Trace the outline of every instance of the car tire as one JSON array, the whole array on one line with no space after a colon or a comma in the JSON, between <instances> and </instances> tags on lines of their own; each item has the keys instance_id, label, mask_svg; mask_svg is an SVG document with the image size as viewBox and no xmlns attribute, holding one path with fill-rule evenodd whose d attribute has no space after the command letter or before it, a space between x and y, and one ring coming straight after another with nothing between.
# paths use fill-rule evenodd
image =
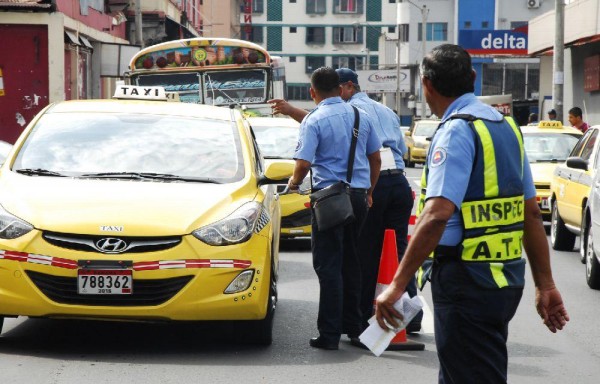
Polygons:
<instances>
[{"instance_id":1,"label":"car tire","mask_svg":"<svg viewBox=\"0 0 600 384\"><path fill-rule=\"evenodd\" d=\"M576 240L576 236L567 229L565 225L558 212L557 205L555 201L552 205L552 211L551 222L550 237L552 248L555 250L568 251L572 251Z\"/></svg>"},{"instance_id":2,"label":"car tire","mask_svg":"<svg viewBox=\"0 0 600 384\"><path fill-rule=\"evenodd\" d=\"M599 263L593 248L592 232L592 228L590 227L587 238L586 257L586 280L589 287L596 290L600 289L600 263Z\"/></svg>"},{"instance_id":3,"label":"car tire","mask_svg":"<svg viewBox=\"0 0 600 384\"><path fill-rule=\"evenodd\" d=\"M414 168L415 166L415 162L411 160L411 157L410 148L407 153L407 159L406 166L410 168Z\"/></svg>"},{"instance_id":4,"label":"car tire","mask_svg":"<svg viewBox=\"0 0 600 384\"><path fill-rule=\"evenodd\" d=\"M270 286L268 303L267 304L267 312L265 318L261 320L256 320L238 321L235 325L235 332L237 340L243 343L267 346L272 344L273 336L274 314L277 302L278 293L277 292L277 282L272 271Z\"/></svg>"},{"instance_id":5,"label":"car tire","mask_svg":"<svg viewBox=\"0 0 600 384\"><path fill-rule=\"evenodd\" d=\"M582 221L580 239L580 260L582 264L586 264L587 254L587 250L588 234L591 225L588 221L587 217L589 217L589 212L586 208L586 213Z\"/></svg>"},{"instance_id":6,"label":"car tire","mask_svg":"<svg viewBox=\"0 0 600 384\"><path fill-rule=\"evenodd\" d=\"M4 321L4 317L1 317L0 315L0 335L1 335L3 327Z\"/></svg>"}]
</instances>

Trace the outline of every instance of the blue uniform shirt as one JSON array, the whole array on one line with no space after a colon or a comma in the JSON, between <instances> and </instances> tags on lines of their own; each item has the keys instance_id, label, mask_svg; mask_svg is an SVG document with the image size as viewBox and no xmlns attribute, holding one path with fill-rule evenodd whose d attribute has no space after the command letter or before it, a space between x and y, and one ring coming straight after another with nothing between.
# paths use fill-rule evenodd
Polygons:
<instances>
[{"instance_id":1,"label":"blue uniform shirt","mask_svg":"<svg viewBox=\"0 0 600 384\"><path fill-rule=\"evenodd\" d=\"M354 109L339 97L332 97L324 100L309 114L304 118L300 126L299 141L294 158L310 162L313 176L313 186L320 189L346 179L349 152L354 121ZM359 109L360 118L359 135L357 142L351 187L370 189L370 167L367 155L380 150L381 142L376 133L371 120L367 114Z\"/></svg>"},{"instance_id":2,"label":"blue uniform shirt","mask_svg":"<svg viewBox=\"0 0 600 384\"><path fill-rule=\"evenodd\" d=\"M392 151L397 169L405 169L403 155L408 151L400 127L400 119L392 110L382 104L370 99L367 94L363 92L359 92L352 96L348 102L353 105L365 111L373 120L375 124L375 129L384 147L389 147Z\"/></svg>"},{"instance_id":3,"label":"blue uniform shirt","mask_svg":"<svg viewBox=\"0 0 600 384\"><path fill-rule=\"evenodd\" d=\"M429 170L427 184L426 199L434 197L443 197L454 203L457 208L448 222L439 244L452 246L460 243L462 239L462 224L459 210L466 194L475 155L475 144L472 131L468 126L468 122L462 119L449 120L449 117L455 114L470 114L485 119L496 121L501 121L504 117L492 107L480 102L473 93L467 93L456 99L447 109L442 119L442 125L436 133L431 144L433 149L430 153L441 151L445 156L434 161L428 155L427 162ZM523 180L524 196L526 200L536 196L529 163L525 154L524 163Z\"/></svg>"}]
</instances>

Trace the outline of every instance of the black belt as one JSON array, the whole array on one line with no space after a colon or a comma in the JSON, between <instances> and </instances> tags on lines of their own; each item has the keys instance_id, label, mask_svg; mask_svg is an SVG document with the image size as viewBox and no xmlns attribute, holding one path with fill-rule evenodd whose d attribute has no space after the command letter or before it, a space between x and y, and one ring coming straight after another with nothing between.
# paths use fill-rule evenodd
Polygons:
<instances>
[{"instance_id":1,"label":"black belt","mask_svg":"<svg viewBox=\"0 0 600 384\"><path fill-rule=\"evenodd\" d=\"M380 176L385 176L398 175L402 174L403 175L405 174L404 170L400 169L386 169L380 171Z\"/></svg>"},{"instance_id":2,"label":"black belt","mask_svg":"<svg viewBox=\"0 0 600 384\"><path fill-rule=\"evenodd\" d=\"M438 245L434 251L434 258L441 261L446 260L459 260L461 257L461 246L459 245L454 246Z\"/></svg>"}]
</instances>

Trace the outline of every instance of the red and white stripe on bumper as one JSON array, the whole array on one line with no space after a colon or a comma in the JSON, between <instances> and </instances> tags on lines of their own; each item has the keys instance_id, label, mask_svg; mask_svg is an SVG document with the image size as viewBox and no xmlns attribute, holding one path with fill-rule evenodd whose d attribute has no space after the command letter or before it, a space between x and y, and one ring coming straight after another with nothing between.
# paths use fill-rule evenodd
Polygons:
<instances>
[{"instance_id":1,"label":"red and white stripe on bumper","mask_svg":"<svg viewBox=\"0 0 600 384\"><path fill-rule=\"evenodd\" d=\"M247 260L237 260L229 259L225 260L217 259L195 259L193 260L173 260L163 261L137 262L133 263L133 270L137 271L152 270L175 269L208 268L249 268L252 263ZM72 269L78 269L77 261L63 258L12 251L0 250L0 259L10 260L27 263L47 265L61 268Z\"/></svg>"}]
</instances>

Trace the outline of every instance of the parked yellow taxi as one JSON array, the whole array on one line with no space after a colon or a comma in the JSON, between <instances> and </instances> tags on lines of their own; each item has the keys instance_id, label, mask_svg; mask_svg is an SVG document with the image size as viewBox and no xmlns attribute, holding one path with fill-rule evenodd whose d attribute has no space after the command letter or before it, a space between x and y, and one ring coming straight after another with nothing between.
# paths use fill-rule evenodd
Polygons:
<instances>
[{"instance_id":1,"label":"parked yellow taxi","mask_svg":"<svg viewBox=\"0 0 600 384\"><path fill-rule=\"evenodd\" d=\"M4 317L26 316L52 318L108 319L142 321L189 320L239 320L245 341L263 344L271 343L274 311L277 299L277 285L280 208L274 184L290 176L285 165L273 163L265 167L247 122L237 109L174 102L118 99L58 102L42 110L24 131L0 171L0 331ZM154 99L165 100L164 88L119 86L117 92L120 98L150 96Z\"/></svg>"},{"instance_id":2,"label":"parked yellow taxi","mask_svg":"<svg viewBox=\"0 0 600 384\"><path fill-rule=\"evenodd\" d=\"M295 163L293 157L298 141L299 123L290 118L262 117L249 117L248 119L255 134L261 152L268 164L273 161L286 161L289 165L289 171L291 174ZM281 212L281 237L291 238L311 235L311 214L309 202L309 197L305 194L284 194L280 196ZM311 187L309 176L307 176L300 187L300 191L309 191ZM283 183L277 186L279 193L284 191L287 183Z\"/></svg>"},{"instance_id":3,"label":"parked yellow taxi","mask_svg":"<svg viewBox=\"0 0 600 384\"><path fill-rule=\"evenodd\" d=\"M440 120L415 120L410 128L405 134L405 140L407 147L407 153L403 156L407 167L413 167L417 164L425 164L427 154L430 144L430 140L440 123Z\"/></svg>"},{"instance_id":4,"label":"parked yellow taxi","mask_svg":"<svg viewBox=\"0 0 600 384\"><path fill-rule=\"evenodd\" d=\"M552 180L551 191L552 214L550 238L553 249L560 250L573 250L575 242L577 236L581 235L580 260L585 263L585 255L587 236L586 230L589 226L589 214L588 201L594 175L599 163L598 157L599 145L598 135L600 130L600 126L593 126L588 129L571 152L566 162L557 167Z\"/></svg>"},{"instance_id":5,"label":"parked yellow taxi","mask_svg":"<svg viewBox=\"0 0 600 384\"><path fill-rule=\"evenodd\" d=\"M521 130L523 134L524 145L532 172L538 203L545 221L550 221L551 216L550 203L550 187L554 171L558 165L566 160L569 154L578 141L582 134L579 130L571 127L564 127L560 121L541 121L535 126L522 126Z\"/></svg>"}]
</instances>

